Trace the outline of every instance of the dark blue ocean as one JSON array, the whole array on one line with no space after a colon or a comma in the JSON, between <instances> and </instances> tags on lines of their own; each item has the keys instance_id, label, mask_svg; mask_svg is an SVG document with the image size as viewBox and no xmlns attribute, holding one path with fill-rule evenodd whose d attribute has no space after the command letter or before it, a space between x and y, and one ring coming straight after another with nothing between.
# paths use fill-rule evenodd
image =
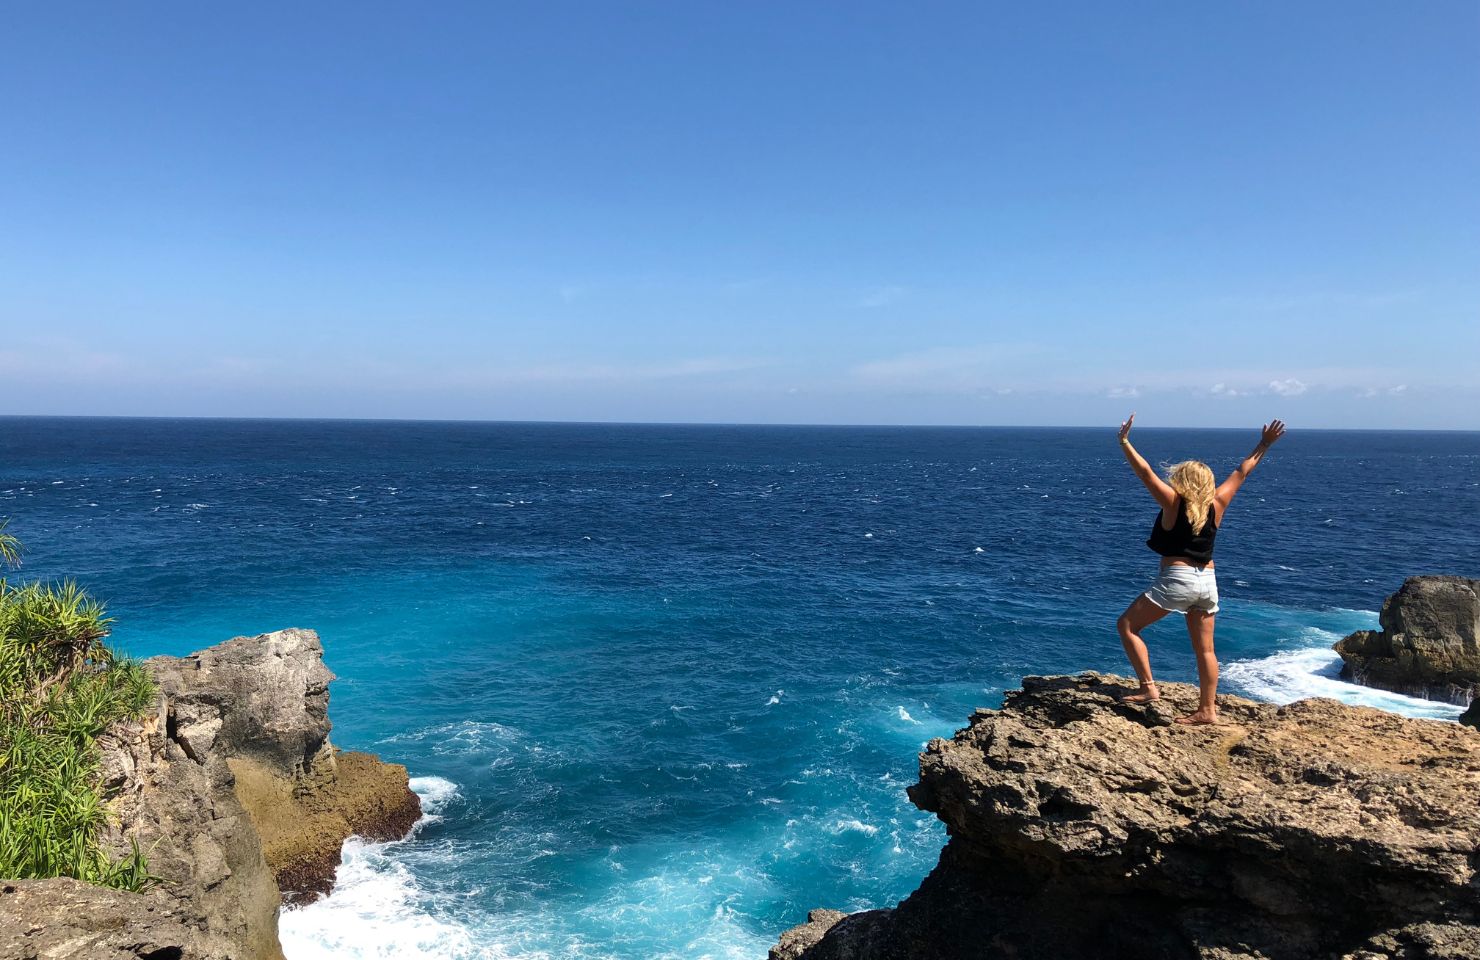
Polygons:
<instances>
[{"instance_id":1,"label":"dark blue ocean","mask_svg":"<svg viewBox=\"0 0 1480 960\"><path fill-rule=\"evenodd\" d=\"M776 935L816 906L856 909L891 904L913 889L936 860L944 832L904 799L922 743L960 727L975 706L992 706L1027 673L1126 669L1112 623L1156 569L1144 541L1156 508L1121 460L1113 429L849 428L0 418L0 512L29 549L19 577L74 577L110 603L117 643L135 655L182 654L233 636L297 625L318 630L338 680L331 695L335 742L407 765L430 813L408 842L349 846L334 896L282 917L289 958L761 958ZM1341 684L1328 645L1348 630L1373 625L1383 597L1416 572L1480 573L1480 434L1293 431L1249 481L1222 525L1217 563L1224 606L1216 630L1227 690L1278 700L1319 693L1440 718L1459 710ZM1200 457L1224 474L1254 445L1258 431L1136 430L1137 444L1151 461ZM1194 678L1185 631L1174 617L1148 632L1159 678Z\"/></svg>"}]
</instances>

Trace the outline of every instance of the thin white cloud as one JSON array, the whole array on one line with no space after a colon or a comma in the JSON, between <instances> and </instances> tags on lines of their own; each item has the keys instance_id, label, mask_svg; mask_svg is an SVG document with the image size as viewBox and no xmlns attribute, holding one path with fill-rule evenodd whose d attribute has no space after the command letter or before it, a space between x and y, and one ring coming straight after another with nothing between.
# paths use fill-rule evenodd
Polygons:
<instances>
[{"instance_id":1,"label":"thin white cloud","mask_svg":"<svg viewBox=\"0 0 1480 960\"><path fill-rule=\"evenodd\" d=\"M1294 378L1270 381L1268 385L1269 391L1281 396L1290 397L1298 396L1305 393L1308 389L1307 385L1301 380Z\"/></svg>"},{"instance_id":2,"label":"thin white cloud","mask_svg":"<svg viewBox=\"0 0 1480 960\"><path fill-rule=\"evenodd\" d=\"M868 386L929 392L971 393L999 388L1004 385L1004 361L1023 351L1020 347L989 346L941 347L902 354L855 365L848 372L850 379Z\"/></svg>"},{"instance_id":3,"label":"thin white cloud","mask_svg":"<svg viewBox=\"0 0 1480 960\"><path fill-rule=\"evenodd\" d=\"M1382 309L1411 303L1423 299L1426 290L1414 289L1370 292L1328 291L1312 291L1288 294L1243 293L1209 298L1201 304L1216 309L1255 313L1274 314L1297 312Z\"/></svg>"},{"instance_id":4,"label":"thin white cloud","mask_svg":"<svg viewBox=\"0 0 1480 960\"><path fill-rule=\"evenodd\" d=\"M474 389L527 384L560 384L635 383L681 379L696 379L777 367L778 361L760 358L702 357L651 363L617 364L587 363L549 364L502 368L457 368L439 373L434 380L440 384L468 389Z\"/></svg>"},{"instance_id":5,"label":"thin white cloud","mask_svg":"<svg viewBox=\"0 0 1480 960\"><path fill-rule=\"evenodd\" d=\"M896 302L904 297L907 292L907 288L897 285L890 285L877 288L868 292L858 299L856 305L861 308L869 309L881 307Z\"/></svg>"},{"instance_id":6,"label":"thin white cloud","mask_svg":"<svg viewBox=\"0 0 1480 960\"><path fill-rule=\"evenodd\" d=\"M1133 386L1116 386L1108 389L1106 396L1112 399L1129 399L1136 398L1141 396L1141 391L1139 387Z\"/></svg>"}]
</instances>

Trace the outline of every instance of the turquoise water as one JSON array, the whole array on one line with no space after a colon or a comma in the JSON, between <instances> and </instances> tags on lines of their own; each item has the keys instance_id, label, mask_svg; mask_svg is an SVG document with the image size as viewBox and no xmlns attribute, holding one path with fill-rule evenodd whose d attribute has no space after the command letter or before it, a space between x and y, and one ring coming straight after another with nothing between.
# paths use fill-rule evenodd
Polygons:
<instances>
[{"instance_id":1,"label":"turquoise water","mask_svg":"<svg viewBox=\"0 0 1480 960\"><path fill-rule=\"evenodd\" d=\"M138 654L184 653L235 635L298 625L319 630L333 671L334 740L408 765L429 814L407 842L348 846L335 895L282 917L289 958L426 957L762 957L775 935L817 905L854 909L891 904L913 889L936 860L944 832L903 797L923 741L952 731L1028 673L1125 669L1112 622L1155 569L1143 541L1155 508L1124 467L1110 431L0 419L0 512L29 546L26 576L74 575L111 602L118 642ZM1412 572L1480 572L1480 434L1292 433L1235 502L1220 536L1218 642L1228 689L1277 700L1321 693L1444 719L1459 711L1341 683L1328 645L1349 630L1374 625L1380 600ZM1144 430L1137 439L1151 460L1201 456L1222 473L1254 442L1253 432ZM1193 678L1183 629L1170 619L1151 629L1153 662L1164 679Z\"/></svg>"}]
</instances>

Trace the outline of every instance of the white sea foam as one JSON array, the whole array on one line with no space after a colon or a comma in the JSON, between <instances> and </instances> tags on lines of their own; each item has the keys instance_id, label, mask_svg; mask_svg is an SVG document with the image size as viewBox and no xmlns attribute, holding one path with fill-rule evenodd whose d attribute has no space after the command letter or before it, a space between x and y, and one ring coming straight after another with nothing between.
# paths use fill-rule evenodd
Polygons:
<instances>
[{"instance_id":1,"label":"white sea foam","mask_svg":"<svg viewBox=\"0 0 1480 960\"><path fill-rule=\"evenodd\" d=\"M899 706L896 708L898 718L902 721L910 723L918 723L906 710L903 706Z\"/></svg>"},{"instance_id":2,"label":"white sea foam","mask_svg":"<svg viewBox=\"0 0 1480 960\"><path fill-rule=\"evenodd\" d=\"M394 858L393 851L401 843L376 844L352 837L344 844L332 894L307 906L280 911L279 936L287 960L495 960L512 955L500 948L476 944L468 928L437 916L433 904L416 883L408 868ZM424 815L412 832L433 819L457 791L456 785L439 777L418 777L409 783L422 800Z\"/></svg>"},{"instance_id":3,"label":"white sea foam","mask_svg":"<svg viewBox=\"0 0 1480 960\"><path fill-rule=\"evenodd\" d=\"M496 722L466 720L436 725L391 736L382 741L386 743L413 741L431 741L433 752L440 754L465 755L501 750L508 744L522 739L521 733L516 729Z\"/></svg>"},{"instance_id":4,"label":"white sea foam","mask_svg":"<svg viewBox=\"0 0 1480 960\"><path fill-rule=\"evenodd\" d=\"M410 778L409 783L410 789L417 794L421 802L422 816L413 827L413 834L425 825L442 820L442 814L450 802L456 798L459 790L458 785L441 777L430 776Z\"/></svg>"},{"instance_id":5,"label":"white sea foam","mask_svg":"<svg viewBox=\"0 0 1480 960\"><path fill-rule=\"evenodd\" d=\"M833 834L840 834L848 832L855 832L870 836L877 834L879 829L877 826L865 823L855 818L849 819L840 819L834 822L829 829Z\"/></svg>"},{"instance_id":6,"label":"white sea foam","mask_svg":"<svg viewBox=\"0 0 1480 960\"><path fill-rule=\"evenodd\" d=\"M1281 703L1312 697L1329 697L1354 705L1374 707L1412 717L1455 720L1464 709L1458 706L1401 695L1344 681L1340 677L1341 657L1329 647L1339 635L1325 631L1311 629L1305 632L1308 638L1321 644L1279 652L1263 658L1227 663L1222 668L1222 678L1229 687L1258 699Z\"/></svg>"}]
</instances>

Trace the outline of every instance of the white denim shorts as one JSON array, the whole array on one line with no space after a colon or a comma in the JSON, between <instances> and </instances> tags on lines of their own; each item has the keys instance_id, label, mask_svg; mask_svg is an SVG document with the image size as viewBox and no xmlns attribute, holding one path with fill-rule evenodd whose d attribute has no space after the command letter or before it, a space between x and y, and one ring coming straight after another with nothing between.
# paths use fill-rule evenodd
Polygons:
<instances>
[{"instance_id":1,"label":"white denim shorts","mask_svg":"<svg viewBox=\"0 0 1480 960\"><path fill-rule=\"evenodd\" d=\"M1186 613L1193 608L1212 614L1219 611L1219 597L1214 568L1175 564L1161 568L1152 586L1144 595L1160 608L1173 612Z\"/></svg>"}]
</instances>

